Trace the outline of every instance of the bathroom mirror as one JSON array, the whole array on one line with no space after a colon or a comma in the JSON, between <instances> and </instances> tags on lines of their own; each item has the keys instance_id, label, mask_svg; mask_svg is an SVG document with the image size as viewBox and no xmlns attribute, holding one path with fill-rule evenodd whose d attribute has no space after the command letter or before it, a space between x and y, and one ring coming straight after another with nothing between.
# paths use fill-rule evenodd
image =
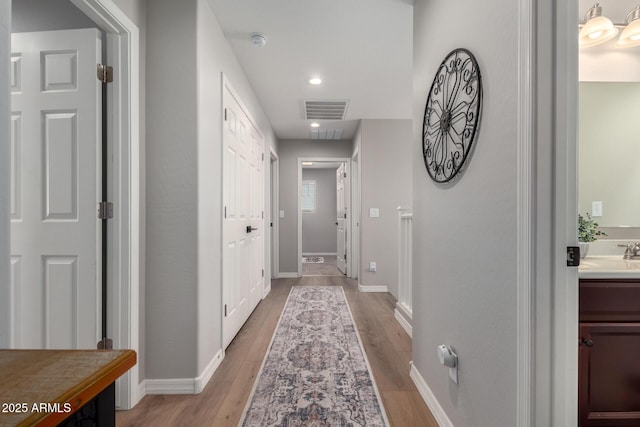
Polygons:
<instances>
[{"instance_id":1,"label":"bathroom mirror","mask_svg":"<svg viewBox=\"0 0 640 427\"><path fill-rule=\"evenodd\" d=\"M640 227L640 125L640 83L616 82L579 82L579 128L578 132L579 150L579 213L598 214L598 201L601 205L601 216L594 216L595 221L602 227Z\"/></svg>"}]
</instances>

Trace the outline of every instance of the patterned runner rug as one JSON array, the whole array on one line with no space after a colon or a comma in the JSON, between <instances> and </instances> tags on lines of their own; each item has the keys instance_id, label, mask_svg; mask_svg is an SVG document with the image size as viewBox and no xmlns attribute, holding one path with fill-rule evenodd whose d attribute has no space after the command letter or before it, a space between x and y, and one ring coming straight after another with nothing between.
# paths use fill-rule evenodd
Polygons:
<instances>
[{"instance_id":1,"label":"patterned runner rug","mask_svg":"<svg viewBox=\"0 0 640 427\"><path fill-rule=\"evenodd\" d=\"M324 257L314 256L311 256L307 257L303 257L302 260L303 263L311 263L315 264L320 263L324 263Z\"/></svg>"},{"instance_id":2,"label":"patterned runner rug","mask_svg":"<svg viewBox=\"0 0 640 427\"><path fill-rule=\"evenodd\" d=\"M244 411L240 425L249 427L268 426L387 426L388 422L342 287L293 287L290 293L255 385Z\"/></svg>"}]
</instances>

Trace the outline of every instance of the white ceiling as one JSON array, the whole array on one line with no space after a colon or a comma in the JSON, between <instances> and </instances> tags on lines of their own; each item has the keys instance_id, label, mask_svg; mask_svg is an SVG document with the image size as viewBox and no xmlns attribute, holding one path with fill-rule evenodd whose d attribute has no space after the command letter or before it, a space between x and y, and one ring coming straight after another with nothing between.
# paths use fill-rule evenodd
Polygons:
<instances>
[{"instance_id":1,"label":"white ceiling","mask_svg":"<svg viewBox=\"0 0 640 427\"><path fill-rule=\"evenodd\" d=\"M350 99L345 121L319 121L322 128L343 129L343 139L353 139L358 119L412 119L412 74L413 0L234 0L209 0L212 7L225 34L279 139L310 139L310 120L304 120L302 103L306 99ZM257 48L250 43L250 33L261 32L269 39L265 47ZM322 86L313 86L308 83L309 78L316 76L323 78Z\"/></svg>"}]
</instances>

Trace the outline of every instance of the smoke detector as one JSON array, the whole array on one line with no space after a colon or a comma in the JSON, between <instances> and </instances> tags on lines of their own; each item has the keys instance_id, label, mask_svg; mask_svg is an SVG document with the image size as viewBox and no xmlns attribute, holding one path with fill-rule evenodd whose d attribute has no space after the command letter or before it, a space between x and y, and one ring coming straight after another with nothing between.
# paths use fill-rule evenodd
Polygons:
<instances>
[{"instance_id":1,"label":"smoke detector","mask_svg":"<svg viewBox=\"0 0 640 427\"><path fill-rule=\"evenodd\" d=\"M258 47L263 47L267 42L267 37L264 35L260 33L252 33L250 36L250 40L253 46Z\"/></svg>"}]
</instances>

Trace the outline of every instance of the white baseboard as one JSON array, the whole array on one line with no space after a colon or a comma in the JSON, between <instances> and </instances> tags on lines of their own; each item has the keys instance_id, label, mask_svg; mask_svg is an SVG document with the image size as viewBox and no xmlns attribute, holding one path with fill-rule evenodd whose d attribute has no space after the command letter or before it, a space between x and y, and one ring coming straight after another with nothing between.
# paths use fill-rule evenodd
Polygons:
<instances>
[{"instance_id":1,"label":"white baseboard","mask_svg":"<svg viewBox=\"0 0 640 427\"><path fill-rule=\"evenodd\" d=\"M420 394L440 427L454 427L454 426L439 403L435 396L413 363L411 363L410 371L410 375Z\"/></svg>"},{"instance_id":2,"label":"white baseboard","mask_svg":"<svg viewBox=\"0 0 640 427\"><path fill-rule=\"evenodd\" d=\"M312 253L305 253L303 252L302 256L337 256L337 252L330 253L326 252Z\"/></svg>"},{"instance_id":3,"label":"white baseboard","mask_svg":"<svg viewBox=\"0 0 640 427\"><path fill-rule=\"evenodd\" d=\"M297 272L280 272L278 276L280 278L297 278L299 277Z\"/></svg>"},{"instance_id":4,"label":"white baseboard","mask_svg":"<svg viewBox=\"0 0 640 427\"><path fill-rule=\"evenodd\" d=\"M264 288L263 292L263 296L262 299L266 298L270 292L271 290L271 280L269 280L268 285L268 286Z\"/></svg>"},{"instance_id":5,"label":"white baseboard","mask_svg":"<svg viewBox=\"0 0 640 427\"><path fill-rule=\"evenodd\" d=\"M217 369L220 365L224 357L222 350L219 350L210 361L207 365L204 370L195 380L195 394L201 393Z\"/></svg>"},{"instance_id":6,"label":"white baseboard","mask_svg":"<svg viewBox=\"0 0 640 427\"><path fill-rule=\"evenodd\" d=\"M403 313L404 312L400 310L398 306L397 305L394 311L394 317L411 338L412 338L412 325L410 320L411 318L407 319Z\"/></svg>"},{"instance_id":7,"label":"white baseboard","mask_svg":"<svg viewBox=\"0 0 640 427\"><path fill-rule=\"evenodd\" d=\"M388 287L385 285L363 285L359 283L358 286L358 290L361 292L388 292Z\"/></svg>"},{"instance_id":8,"label":"white baseboard","mask_svg":"<svg viewBox=\"0 0 640 427\"><path fill-rule=\"evenodd\" d=\"M197 394L201 392L209 381L221 363L223 358L222 350L219 350L205 368L201 375L195 378L165 379L148 379L144 381L145 385L144 388L146 394Z\"/></svg>"}]
</instances>

